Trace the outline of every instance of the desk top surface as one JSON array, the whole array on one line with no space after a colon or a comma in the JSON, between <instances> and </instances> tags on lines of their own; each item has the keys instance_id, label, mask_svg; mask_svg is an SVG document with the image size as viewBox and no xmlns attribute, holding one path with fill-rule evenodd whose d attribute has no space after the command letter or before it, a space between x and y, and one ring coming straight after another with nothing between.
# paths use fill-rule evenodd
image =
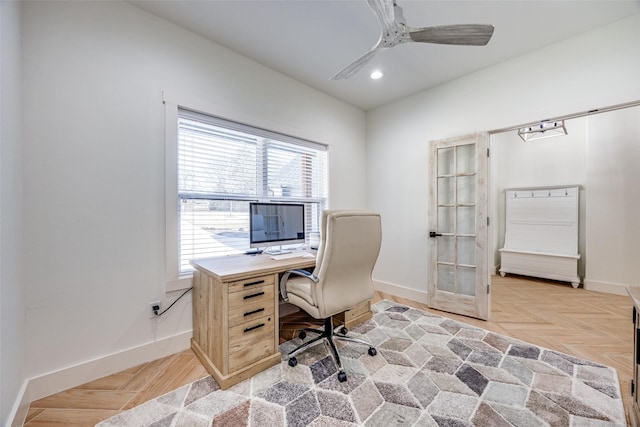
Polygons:
<instances>
[{"instance_id":1,"label":"desk top surface","mask_svg":"<svg viewBox=\"0 0 640 427\"><path fill-rule=\"evenodd\" d=\"M222 281L231 281L263 274L271 274L283 272L291 269L315 267L315 257L299 257L276 260L271 259L271 256L266 254L250 255L241 254L228 256L194 260L190 263L196 268L217 277ZM313 252L299 251L302 253L308 253L315 255Z\"/></svg>"},{"instance_id":2,"label":"desk top surface","mask_svg":"<svg viewBox=\"0 0 640 427\"><path fill-rule=\"evenodd\" d=\"M636 310L640 310L640 287L636 286L627 286L626 288L629 295L633 303L636 308Z\"/></svg>"}]
</instances>

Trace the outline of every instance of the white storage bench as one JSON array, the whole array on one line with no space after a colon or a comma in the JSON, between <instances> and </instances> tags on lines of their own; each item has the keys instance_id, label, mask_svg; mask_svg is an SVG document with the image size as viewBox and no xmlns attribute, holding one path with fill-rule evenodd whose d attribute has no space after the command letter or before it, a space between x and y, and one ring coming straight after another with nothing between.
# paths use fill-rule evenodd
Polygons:
<instances>
[{"instance_id":1,"label":"white storage bench","mask_svg":"<svg viewBox=\"0 0 640 427\"><path fill-rule=\"evenodd\" d=\"M506 220L504 248L500 249L501 257L501 267L499 272L502 277L509 273L569 282L575 288L579 287L578 264L580 257L578 250L578 202L579 186L563 186L558 187L514 188L506 190Z\"/></svg>"}]
</instances>

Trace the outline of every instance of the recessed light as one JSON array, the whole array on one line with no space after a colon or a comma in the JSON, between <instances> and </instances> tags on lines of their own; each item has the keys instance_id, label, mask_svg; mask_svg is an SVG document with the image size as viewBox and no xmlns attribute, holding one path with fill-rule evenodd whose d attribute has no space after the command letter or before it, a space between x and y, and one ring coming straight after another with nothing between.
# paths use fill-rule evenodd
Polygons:
<instances>
[{"instance_id":1,"label":"recessed light","mask_svg":"<svg viewBox=\"0 0 640 427\"><path fill-rule=\"evenodd\" d=\"M383 72L379 70L375 70L370 74L370 78L374 80L377 80L383 77L384 75L384 73Z\"/></svg>"}]
</instances>

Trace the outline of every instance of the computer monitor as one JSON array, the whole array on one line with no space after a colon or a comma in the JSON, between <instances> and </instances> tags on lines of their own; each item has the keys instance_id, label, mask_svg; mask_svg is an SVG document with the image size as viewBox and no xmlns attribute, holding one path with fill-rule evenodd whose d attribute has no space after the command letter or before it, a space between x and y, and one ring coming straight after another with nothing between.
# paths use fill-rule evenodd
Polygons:
<instances>
[{"instance_id":1,"label":"computer monitor","mask_svg":"<svg viewBox=\"0 0 640 427\"><path fill-rule=\"evenodd\" d=\"M249 210L250 228L250 247L252 248L280 246L280 249L272 248L268 253L283 253L281 246L291 244L304 244L305 240L305 217L304 204L275 203L261 202L251 202Z\"/></svg>"}]
</instances>

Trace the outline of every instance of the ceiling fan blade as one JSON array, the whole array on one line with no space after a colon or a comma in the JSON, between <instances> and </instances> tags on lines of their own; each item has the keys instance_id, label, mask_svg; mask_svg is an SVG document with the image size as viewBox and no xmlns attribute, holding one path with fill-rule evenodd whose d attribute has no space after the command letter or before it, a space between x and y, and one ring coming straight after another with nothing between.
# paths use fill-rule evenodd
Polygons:
<instances>
[{"instance_id":1,"label":"ceiling fan blade","mask_svg":"<svg viewBox=\"0 0 640 427\"><path fill-rule=\"evenodd\" d=\"M393 0L366 0L369 6L378 18L384 30L389 29L393 24L395 19L394 12L394 5Z\"/></svg>"},{"instance_id":2,"label":"ceiling fan blade","mask_svg":"<svg viewBox=\"0 0 640 427\"><path fill-rule=\"evenodd\" d=\"M386 49L382 47L376 46L362 55L360 57L344 68L332 77L332 80L336 80L347 79L358 71L379 51Z\"/></svg>"},{"instance_id":3,"label":"ceiling fan blade","mask_svg":"<svg viewBox=\"0 0 640 427\"><path fill-rule=\"evenodd\" d=\"M429 27L416 29L412 29L409 34L411 39L416 42L422 42L439 44L458 45L483 46L487 44L493 35L494 29L494 25L474 24L462 24L460 25L448 25Z\"/></svg>"}]
</instances>

